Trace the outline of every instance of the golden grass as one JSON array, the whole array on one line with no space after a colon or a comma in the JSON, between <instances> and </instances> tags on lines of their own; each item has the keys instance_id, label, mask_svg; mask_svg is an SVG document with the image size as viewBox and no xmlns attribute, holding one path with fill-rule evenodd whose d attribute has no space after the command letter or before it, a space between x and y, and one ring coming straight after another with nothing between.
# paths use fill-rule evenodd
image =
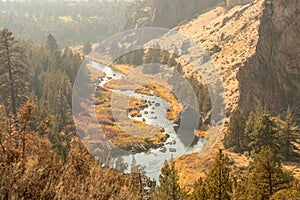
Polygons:
<instances>
[{"instance_id":1,"label":"golden grass","mask_svg":"<svg viewBox=\"0 0 300 200\"><path fill-rule=\"evenodd\" d=\"M201 138L207 137L208 133L207 131L199 130L195 130L194 132L197 137L203 137Z\"/></svg>"},{"instance_id":2,"label":"golden grass","mask_svg":"<svg viewBox=\"0 0 300 200\"><path fill-rule=\"evenodd\" d=\"M125 79L120 79L122 80L112 80L105 84L104 87L106 88L119 90L124 91L128 90L135 91L135 92L140 94L151 95L151 91L150 89L146 87L140 86L131 81L129 81Z\"/></svg>"},{"instance_id":3,"label":"golden grass","mask_svg":"<svg viewBox=\"0 0 300 200\"><path fill-rule=\"evenodd\" d=\"M167 88L163 86L158 84L153 83L151 84L147 84L147 85L150 89L154 91L154 95L160 97L169 103L171 106L169 110L166 114L166 118L173 121L177 119L180 114L182 107L173 93Z\"/></svg>"},{"instance_id":4,"label":"golden grass","mask_svg":"<svg viewBox=\"0 0 300 200\"><path fill-rule=\"evenodd\" d=\"M122 64L111 64L110 67L114 70L121 72L121 73L126 75L128 73L134 68L133 66Z\"/></svg>"},{"instance_id":5,"label":"golden grass","mask_svg":"<svg viewBox=\"0 0 300 200\"><path fill-rule=\"evenodd\" d=\"M140 87L136 89L135 88L135 92L141 94L147 95L150 96L151 94L151 90L148 88L144 87Z\"/></svg>"},{"instance_id":6,"label":"golden grass","mask_svg":"<svg viewBox=\"0 0 300 200\"><path fill-rule=\"evenodd\" d=\"M103 91L98 90L96 96L96 101L97 103L95 107L97 118L106 137L113 143L117 146L127 150L139 151L143 148L148 149L152 147L156 147L164 144L165 138L162 128L154 126L148 125L144 123L129 119L125 108L128 101L125 100L129 97L119 94L114 94L114 101L113 105L115 105L113 111L111 107L112 98L112 93L109 91ZM137 112L141 106L145 106L142 100L134 98L130 98L128 108L133 109Z\"/></svg>"},{"instance_id":7,"label":"golden grass","mask_svg":"<svg viewBox=\"0 0 300 200\"><path fill-rule=\"evenodd\" d=\"M132 82L125 79L120 79L122 80L112 80L108 82L103 86L106 88L110 89L123 90L121 91L130 90L135 90L137 86L136 84Z\"/></svg>"}]
</instances>

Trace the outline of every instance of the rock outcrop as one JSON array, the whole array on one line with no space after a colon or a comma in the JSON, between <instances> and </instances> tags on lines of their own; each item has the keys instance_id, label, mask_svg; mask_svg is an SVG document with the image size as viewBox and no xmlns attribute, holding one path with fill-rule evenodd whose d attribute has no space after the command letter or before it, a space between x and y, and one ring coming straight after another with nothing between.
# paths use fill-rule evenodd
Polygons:
<instances>
[{"instance_id":1,"label":"rock outcrop","mask_svg":"<svg viewBox=\"0 0 300 200\"><path fill-rule=\"evenodd\" d=\"M154 27L172 28L176 26L180 23L189 21L190 19L198 13L204 12L211 9L219 4L225 4L225 0L188 0L188 4L186 0L148 0L146 1L142 1L140 4L136 5L136 10L128 14L127 24L125 28L127 29L153 26Z\"/></svg>"},{"instance_id":2,"label":"rock outcrop","mask_svg":"<svg viewBox=\"0 0 300 200\"><path fill-rule=\"evenodd\" d=\"M238 77L240 93L240 97L239 104L244 110L251 111L255 106L259 102L266 105L270 110L279 113L287 109L290 104L294 109L294 111L300 113L298 105L300 104L300 17L300 0L266 0L264 4L264 11L259 30L259 39L255 55L245 63L238 73Z\"/></svg>"}]
</instances>

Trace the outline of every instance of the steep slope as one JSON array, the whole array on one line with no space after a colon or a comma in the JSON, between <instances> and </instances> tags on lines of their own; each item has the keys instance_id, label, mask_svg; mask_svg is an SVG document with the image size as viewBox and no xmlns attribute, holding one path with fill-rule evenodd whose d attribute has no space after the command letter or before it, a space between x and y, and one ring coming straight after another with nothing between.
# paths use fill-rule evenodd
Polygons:
<instances>
[{"instance_id":1,"label":"steep slope","mask_svg":"<svg viewBox=\"0 0 300 200\"><path fill-rule=\"evenodd\" d=\"M297 0L257 0L252 3L242 6L238 5L226 10L225 8L220 7L202 15L188 23L178 28L180 32L189 36L198 42L205 49L210 52L212 58L222 75L226 91L227 111L228 114L238 106L247 111L253 110L259 101L268 106L271 111L277 113L285 110L289 104L294 108L294 112L299 114L300 94L300 43L299 39L300 33L300 2ZM204 175L202 171L210 165L213 152L204 158L199 158L199 154L185 155L178 159L177 166L180 172L182 186L187 186L199 177ZM231 153L230 155L235 167L247 166L248 160L243 156L239 156ZM288 163L288 168L293 169L294 175L298 177L299 167L294 164ZM223 148L220 137L220 141L215 148ZM187 174L193 174L189 177Z\"/></svg>"},{"instance_id":2,"label":"steep slope","mask_svg":"<svg viewBox=\"0 0 300 200\"><path fill-rule=\"evenodd\" d=\"M259 101L268 106L270 110L274 111L278 113L285 110L290 105L293 107L295 112L300 113L300 109L296 106L300 104L300 42L299 38L300 34L300 1L296 0L274 0L274 1L265 1L265 10L262 19L259 32L260 34L259 40L255 54L241 69L238 75L238 79L240 84L240 89L241 95L239 103L242 108L249 111Z\"/></svg>"},{"instance_id":3,"label":"steep slope","mask_svg":"<svg viewBox=\"0 0 300 200\"><path fill-rule=\"evenodd\" d=\"M223 77L224 86L226 91L227 110L229 114L238 104L239 100L239 86L237 78L237 73L239 69L248 59L254 55L258 39L258 29L260 22L260 18L262 14L262 0L258 0L250 4L242 5L238 5L230 9L227 9L223 7L219 7L202 15L188 23L178 28L179 32L192 38L196 41L206 50L210 53L212 59L219 70Z\"/></svg>"},{"instance_id":4,"label":"steep slope","mask_svg":"<svg viewBox=\"0 0 300 200\"><path fill-rule=\"evenodd\" d=\"M124 29L130 29L140 27L150 26L157 27L172 28L176 26L180 23L184 21L188 21L192 17L198 13L203 12L206 10L209 10L219 4L223 4L226 2L223 0L189 0L187 4L185 0L163 0L165 1L157 0L146 0L135 4L128 10L127 17L127 21Z\"/></svg>"},{"instance_id":5,"label":"steep slope","mask_svg":"<svg viewBox=\"0 0 300 200\"><path fill-rule=\"evenodd\" d=\"M182 26L178 27L177 30L181 33L190 37L199 43L204 49L210 53L212 59L222 75L225 89L227 106L226 104L228 116L231 111L237 107L240 99L239 83L237 78L237 74L242 66L244 66L245 62L255 55L257 45L259 37L259 27L263 9L263 0L258 0L245 5L237 5L231 4L232 8L218 7L204 14ZM189 186L201 176L204 176L205 169L208 169L213 159L213 156L217 148L224 148L221 142L222 136L214 149L210 154L203 158L200 158L198 153L183 156L177 159L177 167L179 171L181 183L182 186ZM230 153L230 158L234 164L234 169L239 169L247 166L249 159L245 156L240 157ZM240 161L236 162L237 158Z\"/></svg>"},{"instance_id":6,"label":"steep slope","mask_svg":"<svg viewBox=\"0 0 300 200\"><path fill-rule=\"evenodd\" d=\"M157 0L153 0L152 3L152 7L154 8L155 12L155 16L153 21L153 25L155 26L162 27L171 28L177 25L178 23L188 19L197 13L204 10L211 8L219 3L223 3L225 1L223 0L189 0L187 4L185 0L163 0L165 1Z\"/></svg>"}]
</instances>

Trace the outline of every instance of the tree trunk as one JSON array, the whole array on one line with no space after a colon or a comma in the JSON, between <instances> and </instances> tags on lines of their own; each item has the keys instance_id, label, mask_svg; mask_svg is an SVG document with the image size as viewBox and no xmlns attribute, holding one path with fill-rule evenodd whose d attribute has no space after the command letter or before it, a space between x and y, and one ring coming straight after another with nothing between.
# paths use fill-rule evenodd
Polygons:
<instances>
[{"instance_id":1,"label":"tree trunk","mask_svg":"<svg viewBox=\"0 0 300 200\"><path fill-rule=\"evenodd\" d=\"M16 105L15 90L14 82L12 72L11 60L10 56L9 47L8 39L6 36L5 40L5 44L4 44L6 49L7 63L7 64L9 75L10 92L11 96L11 110L12 108L11 112L14 114L12 115L16 115L17 111Z\"/></svg>"}]
</instances>

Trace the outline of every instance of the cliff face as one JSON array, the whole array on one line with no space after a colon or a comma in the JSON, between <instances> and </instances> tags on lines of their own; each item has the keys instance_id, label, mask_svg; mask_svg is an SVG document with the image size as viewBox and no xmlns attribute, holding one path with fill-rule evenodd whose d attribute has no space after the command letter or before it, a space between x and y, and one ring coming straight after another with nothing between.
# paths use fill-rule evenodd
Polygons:
<instances>
[{"instance_id":1,"label":"cliff face","mask_svg":"<svg viewBox=\"0 0 300 200\"><path fill-rule=\"evenodd\" d=\"M187 20L194 15L199 12L211 8L220 3L224 3L224 0L170 0L153 0L152 3L153 7L155 11L155 17L153 23L154 26L170 28L175 26L179 23L185 20Z\"/></svg>"},{"instance_id":2,"label":"cliff face","mask_svg":"<svg viewBox=\"0 0 300 200\"><path fill-rule=\"evenodd\" d=\"M296 106L300 104L300 16L300 0L267 0L264 4L264 10L259 30L259 39L255 55L246 62L244 66L239 70L238 76L240 95L239 105L246 111L252 110L259 101L268 106L270 110L280 112L286 109L288 105L291 105L296 113L300 113Z\"/></svg>"},{"instance_id":3,"label":"cliff face","mask_svg":"<svg viewBox=\"0 0 300 200\"><path fill-rule=\"evenodd\" d=\"M129 11L127 18L127 23L124 29L128 29L151 26L156 27L171 28L186 20L187 21L193 16L201 11L208 10L216 5L221 3L225 4L225 0L188 0L188 2L185 0L148 0L136 5L134 10Z\"/></svg>"}]
</instances>

